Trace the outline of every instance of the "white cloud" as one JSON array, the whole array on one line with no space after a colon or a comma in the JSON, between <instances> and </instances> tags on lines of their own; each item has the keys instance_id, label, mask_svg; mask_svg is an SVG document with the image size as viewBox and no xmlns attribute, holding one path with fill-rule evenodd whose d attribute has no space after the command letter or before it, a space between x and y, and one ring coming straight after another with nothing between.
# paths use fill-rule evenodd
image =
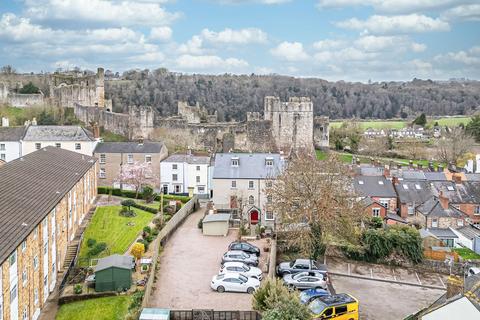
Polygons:
<instances>
[{"instance_id":1,"label":"white cloud","mask_svg":"<svg viewBox=\"0 0 480 320\"><path fill-rule=\"evenodd\" d=\"M480 47L473 47L468 50L463 50L455 52L448 52L448 53L435 56L434 59L437 62L447 64L459 64L474 67L472 66L480 67Z\"/></svg>"},{"instance_id":2,"label":"white cloud","mask_svg":"<svg viewBox=\"0 0 480 320\"><path fill-rule=\"evenodd\" d=\"M172 35L172 30L170 27L166 26L163 26L159 27L154 27L150 30L150 34L149 38L152 40L165 41L170 40Z\"/></svg>"},{"instance_id":3,"label":"white cloud","mask_svg":"<svg viewBox=\"0 0 480 320\"><path fill-rule=\"evenodd\" d=\"M293 0L218 0L219 3L226 4L238 4L255 3L259 3L263 4L272 5L286 3L291 1Z\"/></svg>"},{"instance_id":4,"label":"white cloud","mask_svg":"<svg viewBox=\"0 0 480 320\"><path fill-rule=\"evenodd\" d=\"M336 25L343 28L364 31L365 33L380 34L391 34L416 33L438 31L447 31L451 29L448 23L440 19L417 14L411 14L409 15L388 16L374 15L365 20L361 20L354 18L336 23Z\"/></svg>"},{"instance_id":5,"label":"white cloud","mask_svg":"<svg viewBox=\"0 0 480 320\"><path fill-rule=\"evenodd\" d=\"M159 5L164 1L117 1L95 0L82 1L74 0L26 0L26 15L34 21L42 21L48 23L55 21L62 21L72 24L78 24L82 22L120 26L132 26L136 25L149 26L167 25L180 16L178 13L170 13Z\"/></svg>"},{"instance_id":6,"label":"white cloud","mask_svg":"<svg viewBox=\"0 0 480 320\"><path fill-rule=\"evenodd\" d=\"M324 50L333 49L341 47L345 45L345 41L341 40L326 39L324 40L318 41L313 44L313 47L318 50Z\"/></svg>"},{"instance_id":7,"label":"white cloud","mask_svg":"<svg viewBox=\"0 0 480 320\"><path fill-rule=\"evenodd\" d=\"M249 64L245 60L234 58L228 58L224 59L218 56L214 55L203 55L199 56L187 55L182 55L176 59L176 64L179 68L183 69L192 70L203 70L207 69L212 70L217 70L221 72L221 70L229 70L243 68L247 67Z\"/></svg>"},{"instance_id":8,"label":"white cloud","mask_svg":"<svg viewBox=\"0 0 480 320\"><path fill-rule=\"evenodd\" d=\"M303 44L299 42L288 42L286 41L281 43L276 47L270 50L271 54L283 60L290 61L300 61L308 59L308 54L304 51Z\"/></svg>"},{"instance_id":9,"label":"white cloud","mask_svg":"<svg viewBox=\"0 0 480 320\"><path fill-rule=\"evenodd\" d=\"M326 8L339 8L361 6L368 6L372 7L378 12L399 14L400 13L414 13L444 10L456 6L475 2L475 0L319 0L317 7L321 9Z\"/></svg>"},{"instance_id":10,"label":"white cloud","mask_svg":"<svg viewBox=\"0 0 480 320\"><path fill-rule=\"evenodd\" d=\"M201 37L207 41L212 43L223 44L242 44L261 43L265 43L267 40L267 34L261 30L257 28L248 28L237 30L227 28L222 31L218 32L212 31L208 29L203 29L201 33Z\"/></svg>"},{"instance_id":11,"label":"white cloud","mask_svg":"<svg viewBox=\"0 0 480 320\"><path fill-rule=\"evenodd\" d=\"M197 35L195 35L189 40L185 43L180 45L178 51L182 54L202 54L204 51L203 47L202 49L203 41L201 37Z\"/></svg>"},{"instance_id":12,"label":"white cloud","mask_svg":"<svg viewBox=\"0 0 480 320\"><path fill-rule=\"evenodd\" d=\"M459 20L476 21L480 21L480 4L472 4L468 5L463 5L453 8L449 9L442 13L442 17L445 19L452 20Z\"/></svg>"},{"instance_id":13,"label":"white cloud","mask_svg":"<svg viewBox=\"0 0 480 320\"><path fill-rule=\"evenodd\" d=\"M412 51L416 52L419 53L417 52L422 52L426 50L427 48L427 46L426 45L421 43L417 43L413 42L411 45L411 47Z\"/></svg>"}]
</instances>

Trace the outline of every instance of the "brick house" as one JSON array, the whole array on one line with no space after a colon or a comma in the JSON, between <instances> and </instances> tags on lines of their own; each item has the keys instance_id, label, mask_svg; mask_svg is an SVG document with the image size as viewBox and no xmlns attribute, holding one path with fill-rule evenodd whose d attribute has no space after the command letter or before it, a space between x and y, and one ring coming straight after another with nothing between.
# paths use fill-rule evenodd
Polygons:
<instances>
[{"instance_id":1,"label":"brick house","mask_svg":"<svg viewBox=\"0 0 480 320\"><path fill-rule=\"evenodd\" d=\"M440 196L431 198L416 208L415 214L413 217L409 217L409 222L414 223L429 229L433 228L444 229L461 227L467 224L468 215L450 204L448 198L441 194Z\"/></svg>"},{"instance_id":2,"label":"brick house","mask_svg":"<svg viewBox=\"0 0 480 320\"><path fill-rule=\"evenodd\" d=\"M399 215L404 219L408 221L412 217L415 215L415 211L418 206L422 204L426 201L434 197L430 185L427 181L421 181L401 180L394 177L393 184L395 189L398 196Z\"/></svg>"},{"instance_id":3,"label":"brick house","mask_svg":"<svg viewBox=\"0 0 480 320\"><path fill-rule=\"evenodd\" d=\"M393 186L392 181L388 179L383 176L355 176L354 179L354 189L357 196L362 197L370 197L373 201L377 202L382 205L387 209L387 213L396 213L397 209L397 195Z\"/></svg>"},{"instance_id":4,"label":"brick house","mask_svg":"<svg viewBox=\"0 0 480 320\"><path fill-rule=\"evenodd\" d=\"M383 219L387 216L387 210L385 206L374 200L370 197L366 197L361 200L362 204L363 205L365 210L365 214L372 217L379 217Z\"/></svg>"},{"instance_id":5,"label":"brick house","mask_svg":"<svg viewBox=\"0 0 480 320\"><path fill-rule=\"evenodd\" d=\"M96 160L88 156L54 147L46 147L3 165L0 169L0 207L2 211L0 217L0 319L37 319L49 295L56 287L58 271L62 269L68 245L91 206L96 196Z\"/></svg>"},{"instance_id":6,"label":"brick house","mask_svg":"<svg viewBox=\"0 0 480 320\"><path fill-rule=\"evenodd\" d=\"M150 164L152 176L149 180L149 184L159 191L160 189L160 162L168 156L168 150L164 143L160 142L141 142L106 142L98 144L94 151L94 157L98 159L99 164L98 171L98 182L99 186L106 186L119 188L120 184L118 181L119 175L123 167L137 163L145 163ZM121 188L128 189L128 186L123 185Z\"/></svg>"}]
</instances>

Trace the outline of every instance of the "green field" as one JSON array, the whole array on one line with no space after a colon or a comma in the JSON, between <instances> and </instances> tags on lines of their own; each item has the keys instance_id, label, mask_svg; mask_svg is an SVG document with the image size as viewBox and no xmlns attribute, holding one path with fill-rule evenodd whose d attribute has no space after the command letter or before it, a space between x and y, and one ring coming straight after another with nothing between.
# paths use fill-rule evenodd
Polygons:
<instances>
[{"instance_id":1,"label":"green field","mask_svg":"<svg viewBox=\"0 0 480 320\"><path fill-rule=\"evenodd\" d=\"M130 296L115 296L111 297L107 297L84 300L61 305L57 314L56 320L82 320L86 319L105 320L124 320L128 312L128 308L131 301Z\"/></svg>"},{"instance_id":2,"label":"green field","mask_svg":"<svg viewBox=\"0 0 480 320\"><path fill-rule=\"evenodd\" d=\"M471 250L467 248L454 248L456 249L452 249L459 254L462 258L467 259L472 259L470 260L476 259L480 259L480 255Z\"/></svg>"},{"instance_id":3,"label":"green field","mask_svg":"<svg viewBox=\"0 0 480 320\"><path fill-rule=\"evenodd\" d=\"M398 120L394 121L382 120L374 120L370 121L359 121L357 122L362 130L365 130L369 128L380 129L400 129L406 127L412 121L404 121ZM441 126L457 126L462 123L465 125L470 121L471 117L443 117L441 118L429 118L427 125L432 126L436 121ZM340 128L344 121L333 121L329 123L331 128Z\"/></svg>"},{"instance_id":4,"label":"green field","mask_svg":"<svg viewBox=\"0 0 480 320\"><path fill-rule=\"evenodd\" d=\"M137 214L135 217L124 217L119 215L122 206L106 206L97 208L92 220L86 229L84 235L84 240L81 246L79 264L81 266L87 266L89 263L89 259L103 257L109 254L124 254L140 232L154 218L154 214L134 208L131 209ZM91 257L88 256L89 249L87 245L87 239L95 239L97 243L104 242L107 244L107 250L105 250L98 255Z\"/></svg>"}]
</instances>

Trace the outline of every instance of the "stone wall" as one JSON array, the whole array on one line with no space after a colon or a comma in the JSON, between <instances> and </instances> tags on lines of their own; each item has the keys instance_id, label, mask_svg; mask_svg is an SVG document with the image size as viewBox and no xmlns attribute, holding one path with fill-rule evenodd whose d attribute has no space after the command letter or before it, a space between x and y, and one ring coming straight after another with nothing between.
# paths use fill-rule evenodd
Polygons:
<instances>
[{"instance_id":1,"label":"stone wall","mask_svg":"<svg viewBox=\"0 0 480 320\"><path fill-rule=\"evenodd\" d=\"M10 93L9 95L8 93L7 103L12 106L20 108L38 105L43 105L45 102L43 93L35 94L24 94Z\"/></svg>"},{"instance_id":2,"label":"stone wall","mask_svg":"<svg viewBox=\"0 0 480 320\"><path fill-rule=\"evenodd\" d=\"M316 149L328 149L329 147L329 118L327 117L315 117L314 120L313 131L313 135L314 145Z\"/></svg>"}]
</instances>

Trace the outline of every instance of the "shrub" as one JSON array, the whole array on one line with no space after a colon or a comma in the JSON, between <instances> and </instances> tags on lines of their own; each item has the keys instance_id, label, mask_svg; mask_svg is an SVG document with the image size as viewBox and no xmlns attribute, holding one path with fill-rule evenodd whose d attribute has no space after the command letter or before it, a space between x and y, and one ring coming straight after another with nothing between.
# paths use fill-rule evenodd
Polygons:
<instances>
[{"instance_id":1,"label":"shrub","mask_svg":"<svg viewBox=\"0 0 480 320\"><path fill-rule=\"evenodd\" d=\"M115 188L107 187L98 187L97 192L98 190L98 194L109 194L110 190L114 196L124 197L131 198L135 199L137 195L135 191L127 190L123 190ZM169 201L167 200L178 200L182 202L183 203L187 203L190 199L191 198L187 196L167 195L163 195L164 203ZM155 201L160 201L161 196L157 194L156 194L154 198Z\"/></svg>"},{"instance_id":2,"label":"shrub","mask_svg":"<svg viewBox=\"0 0 480 320\"><path fill-rule=\"evenodd\" d=\"M152 230L152 233L150 233L154 236L157 236L159 233L159 229L156 227L155 226Z\"/></svg>"},{"instance_id":3,"label":"shrub","mask_svg":"<svg viewBox=\"0 0 480 320\"><path fill-rule=\"evenodd\" d=\"M122 216L127 217L135 217L136 215L136 214L133 210L129 210L127 206L122 206L122 208L119 214Z\"/></svg>"},{"instance_id":4,"label":"shrub","mask_svg":"<svg viewBox=\"0 0 480 320\"><path fill-rule=\"evenodd\" d=\"M168 214L166 214L165 213L164 218L165 223L169 221L170 220L172 216Z\"/></svg>"},{"instance_id":5,"label":"shrub","mask_svg":"<svg viewBox=\"0 0 480 320\"><path fill-rule=\"evenodd\" d=\"M131 295L131 302L129 307L129 311L140 308L141 305L143 300L144 295L144 291L142 289L141 291L137 291Z\"/></svg>"},{"instance_id":6,"label":"shrub","mask_svg":"<svg viewBox=\"0 0 480 320\"><path fill-rule=\"evenodd\" d=\"M373 228L374 228L378 229L383 227L383 219L380 217L371 217L373 218L369 221L369 225Z\"/></svg>"},{"instance_id":7,"label":"shrub","mask_svg":"<svg viewBox=\"0 0 480 320\"><path fill-rule=\"evenodd\" d=\"M87 246L90 248L94 246L97 242L95 239L89 238L87 241Z\"/></svg>"},{"instance_id":8,"label":"shrub","mask_svg":"<svg viewBox=\"0 0 480 320\"><path fill-rule=\"evenodd\" d=\"M152 231L150 227L149 226L145 226L143 229L143 232L150 234Z\"/></svg>"},{"instance_id":9,"label":"shrub","mask_svg":"<svg viewBox=\"0 0 480 320\"><path fill-rule=\"evenodd\" d=\"M151 243L153 241L154 237L152 235L148 235L144 237L144 241L145 240L149 243Z\"/></svg>"},{"instance_id":10,"label":"shrub","mask_svg":"<svg viewBox=\"0 0 480 320\"><path fill-rule=\"evenodd\" d=\"M132 247L130 253L138 260L142 257L146 250L144 244L143 246L143 243L136 242Z\"/></svg>"},{"instance_id":11,"label":"shrub","mask_svg":"<svg viewBox=\"0 0 480 320\"><path fill-rule=\"evenodd\" d=\"M93 248L89 250L88 255L88 256L93 257L91 256L96 256L106 249L107 248L107 244L104 242L100 242L102 243L97 243Z\"/></svg>"},{"instance_id":12,"label":"shrub","mask_svg":"<svg viewBox=\"0 0 480 320\"><path fill-rule=\"evenodd\" d=\"M159 211L155 208L154 208L147 206L134 202L132 205L134 207L142 210L145 211L156 214ZM132 200L127 200L130 201L134 201Z\"/></svg>"},{"instance_id":13,"label":"shrub","mask_svg":"<svg viewBox=\"0 0 480 320\"><path fill-rule=\"evenodd\" d=\"M160 217L153 219L153 222L158 230L161 230L165 224L165 223L162 218L158 218Z\"/></svg>"},{"instance_id":14,"label":"shrub","mask_svg":"<svg viewBox=\"0 0 480 320\"><path fill-rule=\"evenodd\" d=\"M136 204L136 202L135 201L130 199L126 199L126 200L121 201L121 205L129 208L127 209L130 210L132 206L135 206Z\"/></svg>"},{"instance_id":15,"label":"shrub","mask_svg":"<svg viewBox=\"0 0 480 320\"><path fill-rule=\"evenodd\" d=\"M155 192L154 194L154 190L151 186L147 185L148 186L144 186L142 190L142 196L144 200L148 203L152 203L156 196Z\"/></svg>"},{"instance_id":16,"label":"shrub","mask_svg":"<svg viewBox=\"0 0 480 320\"><path fill-rule=\"evenodd\" d=\"M81 284L77 284L74 286L74 290L73 290L75 294L81 294L83 290L83 288Z\"/></svg>"},{"instance_id":17,"label":"shrub","mask_svg":"<svg viewBox=\"0 0 480 320\"><path fill-rule=\"evenodd\" d=\"M137 242L143 244L146 252L147 251L148 251L149 246L149 242L147 242L147 241L143 239L139 239L138 241L137 239Z\"/></svg>"}]
</instances>

